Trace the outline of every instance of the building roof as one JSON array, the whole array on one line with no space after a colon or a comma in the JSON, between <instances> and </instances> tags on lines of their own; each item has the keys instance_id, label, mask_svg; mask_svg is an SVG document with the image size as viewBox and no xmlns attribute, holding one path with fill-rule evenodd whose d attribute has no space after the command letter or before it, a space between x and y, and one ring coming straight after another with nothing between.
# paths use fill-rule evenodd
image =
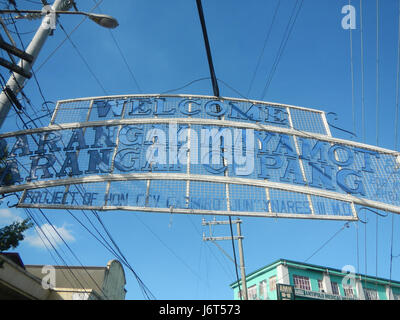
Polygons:
<instances>
[{"instance_id":1,"label":"building roof","mask_svg":"<svg viewBox=\"0 0 400 320\"><path fill-rule=\"evenodd\" d=\"M269 269L272 269L276 267L281 264L304 269L305 268L311 270L322 272L326 272L332 274L336 274L340 276L345 276L349 274L341 270L334 268L301 262L281 258L246 275L246 279L252 278L265 271ZM371 281L378 282L382 284L389 284L393 286L400 286L400 281L391 280L384 278L366 275L359 273L355 273L355 276L367 281ZM237 281L231 283L229 287L233 288L237 287Z\"/></svg>"},{"instance_id":2,"label":"building roof","mask_svg":"<svg viewBox=\"0 0 400 320\"><path fill-rule=\"evenodd\" d=\"M9 259L22 268L25 269L24 263L23 262L19 254L15 252L1 252L0 255L7 257Z\"/></svg>"},{"instance_id":3,"label":"building roof","mask_svg":"<svg viewBox=\"0 0 400 320\"><path fill-rule=\"evenodd\" d=\"M125 288L126 282L125 273L122 264L117 260L110 260L105 267L81 266L59 266L37 265L24 265L18 253L8 253L6 254L0 254L0 299L34 299L45 300L96 299L119 300L125 299L126 290ZM52 281L47 289L42 285L45 278Z\"/></svg>"},{"instance_id":4,"label":"building roof","mask_svg":"<svg viewBox=\"0 0 400 320\"><path fill-rule=\"evenodd\" d=\"M126 280L124 270L121 264L118 260L110 260L107 265L103 267L95 266L51 266L55 271L56 284L57 288L86 289L92 289L98 296L102 296L111 284L110 281L114 282L118 279L118 284L124 287L126 283ZM43 277L43 268L47 266L39 265L26 265L26 270L32 274L40 278ZM111 279L110 276L110 272L114 272L111 276Z\"/></svg>"}]
</instances>

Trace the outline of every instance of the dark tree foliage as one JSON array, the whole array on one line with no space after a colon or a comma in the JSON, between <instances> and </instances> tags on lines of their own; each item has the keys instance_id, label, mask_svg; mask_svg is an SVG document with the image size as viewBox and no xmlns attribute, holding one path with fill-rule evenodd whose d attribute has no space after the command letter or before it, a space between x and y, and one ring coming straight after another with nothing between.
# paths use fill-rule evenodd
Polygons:
<instances>
[{"instance_id":1,"label":"dark tree foliage","mask_svg":"<svg viewBox=\"0 0 400 320\"><path fill-rule=\"evenodd\" d=\"M28 219L26 219L21 222L15 222L10 225L4 227L0 229L0 252L6 251L12 248L16 248L18 246L19 242L23 240L24 238L23 232L32 227L33 223Z\"/></svg>"}]
</instances>

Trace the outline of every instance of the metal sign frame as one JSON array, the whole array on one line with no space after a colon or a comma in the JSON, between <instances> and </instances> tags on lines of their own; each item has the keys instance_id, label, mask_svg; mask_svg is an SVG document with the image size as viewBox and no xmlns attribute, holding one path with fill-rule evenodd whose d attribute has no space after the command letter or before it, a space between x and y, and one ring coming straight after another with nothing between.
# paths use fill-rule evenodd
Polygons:
<instances>
[{"instance_id":1,"label":"metal sign frame","mask_svg":"<svg viewBox=\"0 0 400 320\"><path fill-rule=\"evenodd\" d=\"M0 194L23 192L18 207L38 207L42 208L114 210L122 210L210 215L225 215L292 218L339 220L357 220L357 206L364 206L396 213L400 213L400 206L355 195L326 190L306 185L299 185L262 179L254 179L221 175L209 175L190 173L190 160L191 154L189 150L187 171L178 173L164 172L126 173L122 174L115 173L53 179L35 181L0 187ZM167 125L172 123L188 127L190 132L194 126L203 126L244 130L248 129L257 131L289 136L293 139L295 151L297 155L301 154L299 142L301 138L321 141L330 145L335 145L366 150L373 153L390 156L397 162L399 152L355 142L332 137L324 111L294 106L251 100L225 98L215 99L215 97L192 95L123 95L64 100L58 102L49 126L45 127L0 134L0 140L19 136L38 135L77 129L85 131L89 128L103 127L108 128L115 127L117 132L116 147L112 153L111 166L113 172L116 153L119 146L118 135L125 126L144 125ZM104 205L68 205L64 203L26 203L27 195L32 190L66 186L83 185L88 186L94 183L107 183L106 194L110 189L110 184L117 181L145 181L149 184L153 181L184 181L186 185L186 196L190 197L190 182L214 183L225 185L226 202L227 206L226 210L209 210L177 207L173 205L164 208L144 206L120 205L110 205L105 198ZM267 212L235 211L230 210L230 189L232 185L257 187L265 189L267 200L271 190L281 190L306 195L310 206L311 214L301 214L286 212L274 212L269 203ZM249 108L256 105L280 108L286 112L287 122L287 127L263 123L259 121L243 121L235 119L227 119L224 114L216 114L209 106L208 113L216 117L192 117L195 113L191 108L195 101L204 101L210 105L220 103L232 104L237 103L248 104ZM156 104L154 115L125 118L125 104L118 119L90 120L90 116L94 108L94 104L99 101L113 101L119 99L123 100L136 99L151 99ZM347 215L316 214L313 207L312 196L348 203L351 213ZM311 113L319 116L325 133L317 133L298 129L294 123L294 117L291 113L300 111ZM85 103L89 105L82 110L83 121L79 122L63 123L60 113L65 106L72 109L75 103ZM175 116L170 112L167 116L158 110L169 99L178 99L185 101L189 115L181 114ZM304 160L299 155L298 162L302 178L307 181ZM190 133L187 140L190 146Z\"/></svg>"}]
</instances>

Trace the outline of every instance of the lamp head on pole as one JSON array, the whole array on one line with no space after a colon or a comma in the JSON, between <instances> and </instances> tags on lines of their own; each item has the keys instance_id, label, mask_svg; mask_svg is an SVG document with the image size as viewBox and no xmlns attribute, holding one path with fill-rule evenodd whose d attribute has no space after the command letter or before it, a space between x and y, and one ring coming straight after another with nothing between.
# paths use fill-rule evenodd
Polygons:
<instances>
[{"instance_id":1,"label":"lamp head on pole","mask_svg":"<svg viewBox=\"0 0 400 320\"><path fill-rule=\"evenodd\" d=\"M103 27L112 29L116 28L119 24L117 20L113 17L109 16L110 15L100 14L88 13L87 16L93 21L99 25Z\"/></svg>"}]
</instances>

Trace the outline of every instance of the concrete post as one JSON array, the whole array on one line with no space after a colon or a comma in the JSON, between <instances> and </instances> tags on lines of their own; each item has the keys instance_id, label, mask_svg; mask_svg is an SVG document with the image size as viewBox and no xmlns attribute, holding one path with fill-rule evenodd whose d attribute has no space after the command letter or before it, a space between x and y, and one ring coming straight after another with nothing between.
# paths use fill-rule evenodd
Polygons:
<instances>
[{"instance_id":1,"label":"concrete post","mask_svg":"<svg viewBox=\"0 0 400 320\"><path fill-rule=\"evenodd\" d=\"M43 46L47 38L50 34L52 30L51 25L56 22L51 19L56 19L56 15L50 13L44 17L42 22L37 31L31 42L26 49L26 53L27 53L34 57L32 63L29 63L21 59L18 64L25 72L29 73ZM17 97L18 94L24 86L26 79L22 76L16 73L13 73L6 84ZM0 129L3 124L12 105L7 96L3 90L0 96ZM69 1L61 0L55 0L51 8L55 11L64 11L69 9Z\"/></svg>"}]
</instances>

